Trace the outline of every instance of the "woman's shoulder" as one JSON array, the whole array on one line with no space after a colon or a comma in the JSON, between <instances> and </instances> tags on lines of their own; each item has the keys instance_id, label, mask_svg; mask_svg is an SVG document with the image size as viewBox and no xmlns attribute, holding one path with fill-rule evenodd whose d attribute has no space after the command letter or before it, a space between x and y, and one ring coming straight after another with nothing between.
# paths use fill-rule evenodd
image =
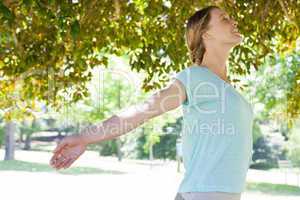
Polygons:
<instances>
[{"instance_id":1,"label":"woman's shoulder","mask_svg":"<svg viewBox=\"0 0 300 200\"><path fill-rule=\"evenodd\" d=\"M195 65L190 65L180 71L177 72L174 77L176 78L184 77L186 79L198 81L211 79L210 78L210 75L206 68L201 66Z\"/></svg>"},{"instance_id":2,"label":"woman's shoulder","mask_svg":"<svg viewBox=\"0 0 300 200\"><path fill-rule=\"evenodd\" d=\"M194 65L190 65L181 70L177 72L176 72L175 76L184 75L182 74L187 75L190 77L195 76L199 76L201 74L206 74L207 69L206 71L205 67Z\"/></svg>"}]
</instances>

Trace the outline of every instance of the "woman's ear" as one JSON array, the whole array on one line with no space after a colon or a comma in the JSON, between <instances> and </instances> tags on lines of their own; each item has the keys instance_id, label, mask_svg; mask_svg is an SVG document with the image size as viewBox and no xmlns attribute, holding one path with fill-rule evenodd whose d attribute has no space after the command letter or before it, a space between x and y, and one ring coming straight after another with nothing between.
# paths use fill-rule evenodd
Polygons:
<instances>
[{"instance_id":1,"label":"woman's ear","mask_svg":"<svg viewBox=\"0 0 300 200\"><path fill-rule=\"evenodd\" d=\"M205 40L211 39L212 38L211 34L207 31L205 31L202 35L202 39Z\"/></svg>"}]
</instances>

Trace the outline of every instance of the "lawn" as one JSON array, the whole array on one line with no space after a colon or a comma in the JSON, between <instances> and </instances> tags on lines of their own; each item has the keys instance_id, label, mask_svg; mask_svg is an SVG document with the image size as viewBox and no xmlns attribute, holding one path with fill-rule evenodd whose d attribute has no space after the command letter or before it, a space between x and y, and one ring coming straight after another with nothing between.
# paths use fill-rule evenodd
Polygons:
<instances>
[{"instance_id":1,"label":"lawn","mask_svg":"<svg viewBox=\"0 0 300 200\"><path fill-rule=\"evenodd\" d=\"M246 190L252 192L252 191L275 195L287 195L300 196L300 187L295 186L291 185L281 184L277 184L258 182L248 182L246 188Z\"/></svg>"},{"instance_id":2,"label":"lawn","mask_svg":"<svg viewBox=\"0 0 300 200\"><path fill-rule=\"evenodd\" d=\"M61 170L57 170L53 169L50 165L38 163L22 161L18 160L10 160L8 161L0 161L0 171L16 171L37 172L56 172L62 174L78 175L85 174L124 174L124 172L122 172L111 170L102 170L98 168L88 167L73 167L66 169Z\"/></svg>"}]
</instances>

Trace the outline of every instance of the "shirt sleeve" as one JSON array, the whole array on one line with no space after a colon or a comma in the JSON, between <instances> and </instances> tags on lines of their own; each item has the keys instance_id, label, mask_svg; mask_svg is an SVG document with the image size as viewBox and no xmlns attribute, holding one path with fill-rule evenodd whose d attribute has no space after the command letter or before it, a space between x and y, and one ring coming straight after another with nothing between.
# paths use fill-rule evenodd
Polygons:
<instances>
[{"instance_id":1,"label":"shirt sleeve","mask_svg":"<svg viewBox=\"0 0 300 200\"><path fill-rule=\"evenodd\" d=\"M184 86L186 93L187 97L185 101L182 104L187 106L188 105L191 103L191 98L192 100L191 94L190 83L191 79L189 71L186 69L185 69L181 71L176 73L172 78L175 79L179 80Z\"/></svg>"}]
</instances>

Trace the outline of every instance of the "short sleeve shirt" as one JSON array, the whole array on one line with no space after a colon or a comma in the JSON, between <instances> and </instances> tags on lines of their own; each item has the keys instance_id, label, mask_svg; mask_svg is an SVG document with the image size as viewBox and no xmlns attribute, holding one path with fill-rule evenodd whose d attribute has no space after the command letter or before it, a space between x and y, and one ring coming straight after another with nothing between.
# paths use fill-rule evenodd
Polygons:
<instances>
[{"instance_id":1,"label":"short sleeve shirt","mask_svg":"<svg viewBox=\"0 0 300 200\"><path fill-rule=\"evenodd\" d=\"M182 104L183 114L182 143L182 152L185 171L184 177L179 187L178 192L202 192L215 191L239 193L245 189L247 171L249 167L252 156L252 140L253 110L251 105L233 86L222 79L212 71L205 66L191 65L173 76L183 84L186 92L187 98Z\"/></svg>"}]
</instances>

